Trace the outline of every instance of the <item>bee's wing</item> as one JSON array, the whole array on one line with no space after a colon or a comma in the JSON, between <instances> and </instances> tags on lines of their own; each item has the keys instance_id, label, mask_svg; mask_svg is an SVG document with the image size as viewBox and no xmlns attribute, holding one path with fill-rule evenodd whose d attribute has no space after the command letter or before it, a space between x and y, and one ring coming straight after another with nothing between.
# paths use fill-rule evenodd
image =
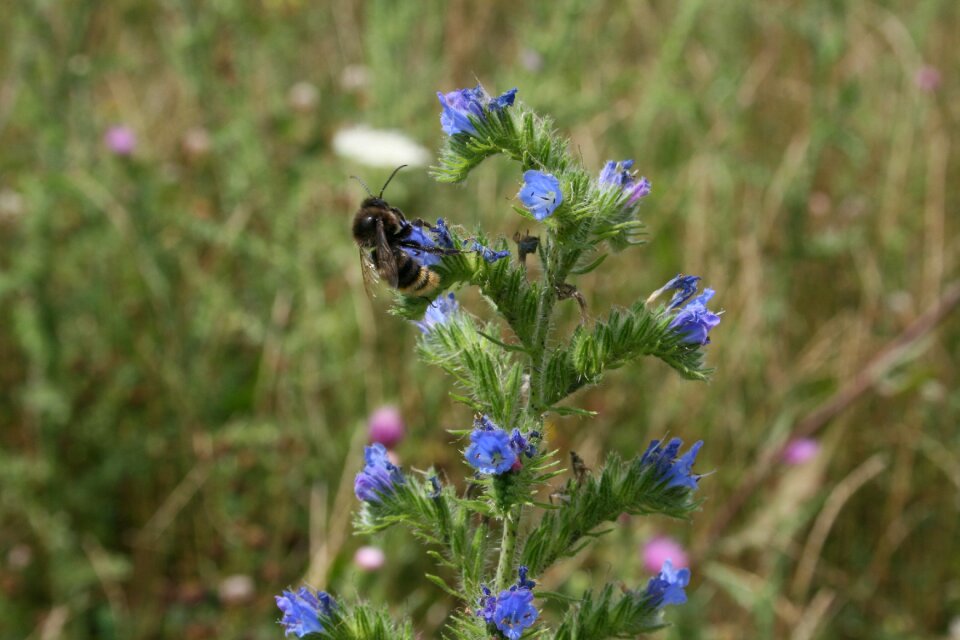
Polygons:
<instances>
[{"instance_id":1,"label":"bee's wing","mask_svg":"<svg viewBox=\"0 0 960 640\"><path fill-rule=\"evenodd\" d=\"M395 288L398 286L398 274L396 258L394 252L387 239L382 220L378 218L377 222L376 255L376 262L377 270L381 277L391 286Z\"/></svg>"},{"instance_id":2,"label":"bee's wing","mask_svg":"<svg viewBox=\"0 0 960 640\"><path fill-rule=\"evenodd\" d=\"M361 263L364 288L368 298L376 298L375 291L373 286L378 279L377 271L369 254L361 247L359 251Z\"/></svg>"}]
</instances>

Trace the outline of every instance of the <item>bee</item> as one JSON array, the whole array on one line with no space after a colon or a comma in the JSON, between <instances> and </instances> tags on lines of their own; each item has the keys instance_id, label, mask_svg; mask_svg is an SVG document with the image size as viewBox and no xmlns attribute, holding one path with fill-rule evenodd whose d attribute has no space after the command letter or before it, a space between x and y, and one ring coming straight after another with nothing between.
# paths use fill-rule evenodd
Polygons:
<instances>
[{"instance_id":1,"label":"bee","mask_svg":"<svg viewBox=\"0 0 960 640\"><path fill-rule=\"evenodd\" d=\"M361 204L353 219L352 228L353 237L360 249L365 281L372 279L374 273L405 295L428 296L440 286L440 276L413 256L425 259L430 255L448 255L459 251L425 244L417 239L426 237L421 229L425 226L430 228L429 224L421 220L408 222L400 209L391 205L383 199L383 193L397 172L407 165L400 165L389 177L378 195L374 195L360 178L353 176L366 190L369 195Z\"/></svg>"}]
</instances>

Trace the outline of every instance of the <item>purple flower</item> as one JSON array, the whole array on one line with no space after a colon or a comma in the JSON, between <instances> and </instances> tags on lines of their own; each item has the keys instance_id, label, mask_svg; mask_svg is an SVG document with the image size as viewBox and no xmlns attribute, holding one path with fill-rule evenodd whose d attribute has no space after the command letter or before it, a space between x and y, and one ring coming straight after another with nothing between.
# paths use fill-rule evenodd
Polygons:
<instances>
[{"instance_id":1,"label":"purple flower","mask_svg":"<svg viewBox=\"0 0 960 640\"><path fill-rule=\"evenodd\" d=\"M420 329L423 334L429 334L435 326L445 324L454 314L458 312L459 306L452 292L445 296L440 296L433 301L426 309L423 321L415 323Z\"/></svg>"},{"instance_id":2,"label":"purple flower","mask_svg":"<svg viewBox=\"0 0 960 640\"><path fill-rule=\"evenodd\" d=\"M541 221L550 216L563 201L563 197L558 179L552 175L533 170L529 170L524 173L524 184L518 193L518 197L533 215L536 220Z\"/></svg>"},{"instance_id":3,"label":"purple flower","mask_svg":"<svg viewBox=\"0 0 960 640\"><path fill-rule=\"evenodd\" d=\"M820 446L817 440L810 438L797 438L789 442L784 449L782 455L783 462L789 465L801 465L813 459L819 452Z\"/></svg>"},{"instance_id":4,"label":"purple flower","mask_svg":"<svg viewBox=\"0 0 960 640\"><path fill-rule=\"evenodd\" d=\"M468 463L483 474L502 474L510 471L517 460L517 455L511 445L510 436L503 430L499 428L488 430L479 427L470 434L471 445L467 449L464 454Z\"/></svg>"},{"instance_id":5,"label":"purple flower","mask_svg":"<svg viewBox=\"0 0 960 640\"><path fill-rule=\"evenodd\" d=\"M935 92L940 86L942 78L940 71L936 67L929 65L923 65L916 71L914 79L916 86L925 92L930 93Z\"/></svg>"},{"instance_id":6,"label":"purple flower","mask_svg":"<svg viewBox=\"0 0 960 640\"><path fill-rule=\"evenodd\" d=\"M285 590L281 596L275 596L277 605L284 615L280 622L285 628L285 636L296 635L299 639L311 633L323 632L323 627L319 619L321 615L326 617L332 614L336 605L330 595L322 591L312 591L306 587L302 587L296 592Z\"/></svg>"},{"instance_id":7,"label":"purple flower","mask_svg":"<svg viewBox=\"0 0 960 640\"><path fill-rule=\"evenodd\" d=\"M388 405L379 408L372 413L368 421L368 433L370 441L380 443L389 449L397 445L403 438L405 434L405 426L401 413L397 407Z\"/></svg>"},{"instance_id":8,"label":"purple flower","mask_svg":"<svg viewBox=\"0 0 960 640\"><path fill-rule=\"evenodd\" d=\"M527 567L521 566L518 572L519 576L518 582L507 590L502 591L496 596L485 586L480 586L483 594L479 599L477 615L484 619L488 624L492 624L510 640L518 640L526 629L534 624L539 615L537 610L532 604L534 596L531 590L536 584L531 580L527 579Z\"/></svg>"},{"instance_id":9,"label":"purple flower","mask_svg":"<svg viewBox=\"0 0 960 640\"><path fill-rule=\"evenodd\" d=\"M491 98L486 92L482 86L478 84L475 88L469 88L457 90L447 93L437 92L438 97L443 109L441 115L441 127L450 136L462 133L471 134L476 134L476 129L470 118L481 120L485 119L487 112L498 111L510 106L514 103L517 89L513 89L496 98Z\"/></svg>"},{"instance_id":10,"label":"purple flower","mask_svg":"<svg viewBox=\"0 0 960 640\"><path fill-rule=\"evenodd\" d=\"M495 262L503 258L509 257L510 253L510 250L496 251L482 245L478 241L474 241L472 248L473 250L481 254L482 258L489 263Z\"/></svg>"},{"instance_id":11,"label":"purple flower","mask_svg":"<svg viewBox=\"0 0 960 640\"><path fill-rule=\"evenodd\" d=\"M700 475L691 473L698 452L703 444L702 440L694 443L682 457L677 457L683 440L674 437L664 448L659 440L653 440L641 458L640 465L654 468L658 481L666 483L666 488L677 487L686 487L692 490L696 489Z\"/></svg>"},{"instance_id":12,"label":"purple flower","mask_svg":"<svg viewBox=\"0 0 960 640\"><path fill-rule=\"evenodd\" d=\"M356 497L361 500L370 503L380 502L381 496L393 493L395 486L405 482L399 468L390 462L388 456L386 448L379 442L365 448L365 468L356 475L354 488Z\"/></svg>"},{"instance_id":13,"label":"purple flower","mask_svg":"<svg viewBox=\"0 0 960 640\"><path fill-rule=\"evenodd\" d=\"M123 156L131 155L137 146L137 140L136 135L132 129L123 125L111 126L105 133L103 140L107 148L116 155Z\"/></svg>"},{"instance_id":14,"label":"purple flower","mask_svg":"<svg viewBox=\"0 0 960 640\"><path fill-rule=\"evenodd\" d=\"M689 567L688 557L683 547L675 539L665 536L656 536L647 541L642 550L644 567L649 571L653 572L658 571L665 561L671 561L679 567Z\"/></svg>"},{"instance_id":15,"label":"purple flower","mask_svg":"<svg viewBox=\"0 0 960 640\"><path fill-rule=\"evenodd\" d=\"M629 159L621 161L608 161L601 171L598 182L602 186L609 186L619 188L628 194L628 206L635 204L638 200L650 194L651 190L651 184L647 178L642 177L638 180L636 171L631 171L634 161Z\"/></svg>"},{"instance_id":16,"label":"purple flower","mask_svg":"<svg viewBox=\"0 0 960 640\"><path fill-rule=\"evenodd\" d=\"M706 304L715 293L714 289L706 288L701 295L695 298L688 303L679 311L671 322L669 328L682 337L681 341L687 344L702 345L709 344L708 332L719 324L721 320L720 315L714 313L707 308Z\"/></svg>"},{"instance_id":17,"label":"purple flower","mask_svg":"<svg viewBox=\"0 0 960 640\"><path fill-rule=\"evenodd\" d=\"M644 594L651 599L658 609L668 605L677 605L685 603L687 599L684 589L689 583L690 571L686 568L675 570L670 560L665 560L658 575L650 579Z\"/></svg>"},{"instance_id":18,"label":"purple flower","mask_svg":"<svg viewBox=\"0 0 960 640\"><path fill-rule=\"evenodd\" d=\"M386 558L385 552L381 548L373 546L363 546L358 548L354 555L354 564L360 569L367 572L376 571L384 566Z\"/></svg>"}]
</instances>

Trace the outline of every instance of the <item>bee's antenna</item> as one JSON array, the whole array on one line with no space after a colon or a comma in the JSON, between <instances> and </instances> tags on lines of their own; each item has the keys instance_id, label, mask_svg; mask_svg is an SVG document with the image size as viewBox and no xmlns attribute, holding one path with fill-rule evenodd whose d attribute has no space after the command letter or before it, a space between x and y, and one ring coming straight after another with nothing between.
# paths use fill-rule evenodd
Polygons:
<instances>
[{"instance_id":1,"label":"bee's antenna","mask_svg":"<svg viewBox=\"0 0 960 640\"><path fill-rule=\"evenodd\" d=\"M369 196L373 197L373 195L371 191L364 181L360 178L357 176L353 175L349 176L349 177L358 181L364 188L367 192Z\"/></svg>"},{"instance_id":2,"label":"bee's antenna","mask_svg":"<svg viewBox=\"0 0 960 640\"><path fill-rule=\"evenodd\" d=\"M382 196L386 188L392 180L395 175L403 168L409 165L404 164L397 167L390 176L384 184L378 197L382 199Z\"/></svg>"}]
</instances>

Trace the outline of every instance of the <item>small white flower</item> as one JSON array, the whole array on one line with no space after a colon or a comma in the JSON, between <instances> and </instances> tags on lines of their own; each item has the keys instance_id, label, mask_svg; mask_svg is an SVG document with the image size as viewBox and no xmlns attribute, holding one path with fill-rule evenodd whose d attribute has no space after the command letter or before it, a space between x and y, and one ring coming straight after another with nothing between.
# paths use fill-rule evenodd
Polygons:
<instances>
[{"instance_id":1,"label":"small white flower","mask_svg":"<svg viewBox=\"0 0 960 640\"><path fill-rule=\"evenodd\" d=\"M365 125L359 125L343 129L334 134L332 141L334 152L338 155L372 167L394 167L405 164L412 166L427 166L432 158L429 151L399 131L373 129Z\"/></svg>"}]
</instances>

